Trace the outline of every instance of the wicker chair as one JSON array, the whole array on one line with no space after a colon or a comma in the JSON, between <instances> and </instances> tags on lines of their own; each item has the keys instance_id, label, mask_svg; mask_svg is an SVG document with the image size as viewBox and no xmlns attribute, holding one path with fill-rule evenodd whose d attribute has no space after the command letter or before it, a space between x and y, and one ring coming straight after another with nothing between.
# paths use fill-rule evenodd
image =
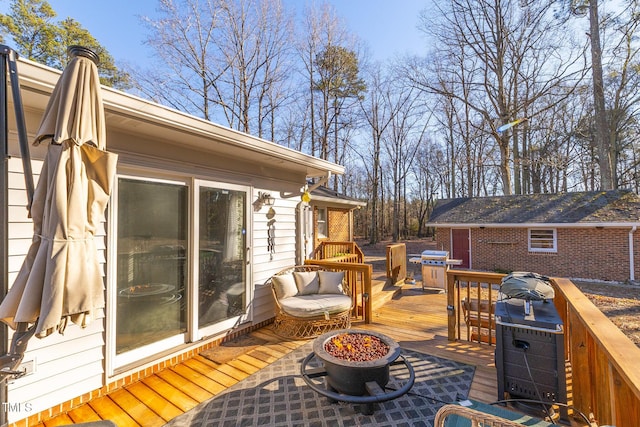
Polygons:
<instances>
[{"instance_id":1,"label":"wicker chair","mask_svg":"<svg viewBox=\"0 0 640 427\"><path fill-rule=\"evenodd\" d=\"M494 415L478 411L474 409L453 404L448 404L441 407L435 415L434 427L461 427L465 426L476 427L523 427L523 425L534 426L548 426L551 424L541 421L538 423L532 423L524 424Z\"/></svg>"},{"instance_id":2,"label":"wicker chair","mask_svg":"<svg viewBox=\"0 0 640 427\"><path fill-rule=\"evenodd\" d=\"M274 330L280 335L287 338L298 339L306 339L315 337L332 330L341 329L348 329L351 325L351 313L353 306L353 301L349 309L335 313L326 314L309 317L300 317L292 315L284 311L279 301L272 278L269 278L265 284L270 286L273 294L276 305L276 314L274 322ZM296 272L300 272L323 271L324 269L318 266L308 265L301 265L288 268L276 273L274 276L289 274ZM351 298L351 293L347 281L343 280L342 285L343 293Z\"/></svg>"}]
</instances>

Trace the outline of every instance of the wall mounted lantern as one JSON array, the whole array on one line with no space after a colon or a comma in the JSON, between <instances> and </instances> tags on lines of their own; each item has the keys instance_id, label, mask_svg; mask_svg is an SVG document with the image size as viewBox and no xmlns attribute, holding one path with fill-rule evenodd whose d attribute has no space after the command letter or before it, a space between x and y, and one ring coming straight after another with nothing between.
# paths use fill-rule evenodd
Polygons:
<instances>
[{"instance_id":1,"label":"wall mounted lantern","mask_svg":"<svg viewBox=\"0 0 640 427\"><path fill-rule=\"evenodd\" d=\"M273 206L275 202L275 197L271 197L270 193L265 193L259 192L257 202L261 205Z\"/></svg>"}]
</instances>

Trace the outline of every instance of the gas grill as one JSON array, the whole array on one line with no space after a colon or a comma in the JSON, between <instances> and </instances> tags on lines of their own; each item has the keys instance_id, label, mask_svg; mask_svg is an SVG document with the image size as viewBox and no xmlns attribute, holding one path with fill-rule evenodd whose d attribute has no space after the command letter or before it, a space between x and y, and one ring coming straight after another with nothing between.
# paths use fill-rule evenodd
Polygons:
<instances>
[{"instance_id":1,"label":"gas grill","mask_svg":"<svg viewBox=\"0 0 640 427\"><path fill-rule=\"evenodd\" d=\"M450 265L459 265L462 261L449 259L449 251L426 250L421 253L419 257L416 255L411 258L409 262L416 264L421 264L422 284L422 289L433 288L446 290L446 272Z\"/></svg>"}]
</instances>

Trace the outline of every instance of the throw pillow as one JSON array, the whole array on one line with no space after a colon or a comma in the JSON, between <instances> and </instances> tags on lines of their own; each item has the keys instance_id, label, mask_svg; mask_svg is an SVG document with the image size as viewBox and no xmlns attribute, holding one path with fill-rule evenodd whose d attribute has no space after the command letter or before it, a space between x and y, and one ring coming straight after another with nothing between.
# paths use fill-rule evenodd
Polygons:
<instances>
[{"instance_id":1,"label":"throw pillow","mask_svg":"<svg viewBox=\"0 0 640 427\"><path fill-rule=\"evenodd\" d=\"M275 292L278 300L294 296L299 292L292 274L282 274L284 275L273 276L272 280L274 287Z\"/></svg>"},{"instance_id":2,"label":"throw pillow","mask_svg":"<svg viewBox=\"0 0 640 427\"><path fill-rule=\"evenodd\" d=\"M344 272L318 271L319 281L319 294L343 294L343 290L342 283L344 279Z\"/></svg>"},{"instance_id":3,"label":"throw pillow","mask_svg":"<svg viewBox=\"0 0 640 427\"><path fill-rule=\"evenodd\" d=\"M319 281L318 277L317 272L313 271L311 272L294 272L293 274L298 291L298 295L302 295L317 294L319 290Z\"/></svg>"}]
</instances>

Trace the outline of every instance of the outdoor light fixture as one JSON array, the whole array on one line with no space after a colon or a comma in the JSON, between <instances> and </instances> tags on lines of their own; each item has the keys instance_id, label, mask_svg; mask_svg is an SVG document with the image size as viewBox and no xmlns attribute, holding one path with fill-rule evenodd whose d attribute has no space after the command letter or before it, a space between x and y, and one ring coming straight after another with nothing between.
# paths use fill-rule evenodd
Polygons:
<instances>
[{"instance_id":1,"label":"outdoor light fixture","mask_svg":"<svg viewBox=\"0 0 640 427\"><path fill-rule=\"evenodd\" d=\"M273 206L275 202L275 198L270 195L270 193L265 193L259 192L257 202L261 204L262 205Z\"/></svg>"}]
</instances>

